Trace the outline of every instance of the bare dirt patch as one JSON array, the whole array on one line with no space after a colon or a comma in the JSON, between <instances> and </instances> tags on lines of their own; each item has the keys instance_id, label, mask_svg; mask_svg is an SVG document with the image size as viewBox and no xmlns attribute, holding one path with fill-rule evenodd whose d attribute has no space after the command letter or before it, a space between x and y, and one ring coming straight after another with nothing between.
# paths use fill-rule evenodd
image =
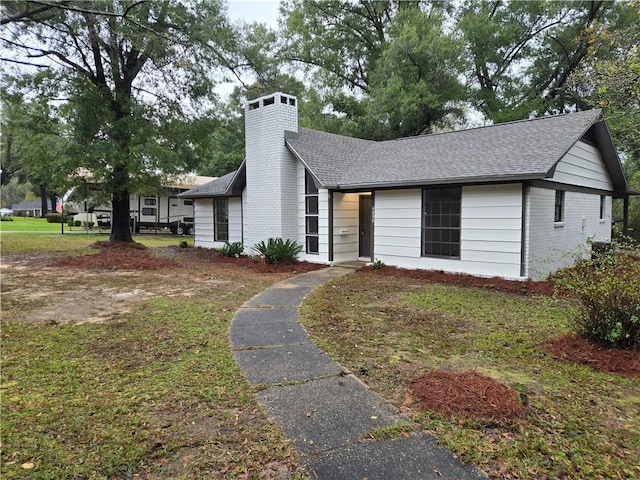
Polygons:
<instances>
[{"instance_id":1,"label":"bare dirt patch","mask_svg":"<svg viewBox=\"0 0 640 480\"><path fill-rule=\"evenodd\" d=\"M212 289L231 288L232 281L245 276L265 274L277 281L298 273L324 268L324 266L300 262L278 265L270 265L247 257L235 258L224 257L214 250L199 248L181 248L177 247L149 248L137 243L102 241L90 246L97 252L80 255L68 255L35 253L2 255L2 295L3 315L4 319L40 324L84 323L109 321L130 312L135 305L150 298L173 296L192 296L204 294ZM242 288L241 282L233 282L233 288Z\"/></svg>"}]
</instances>

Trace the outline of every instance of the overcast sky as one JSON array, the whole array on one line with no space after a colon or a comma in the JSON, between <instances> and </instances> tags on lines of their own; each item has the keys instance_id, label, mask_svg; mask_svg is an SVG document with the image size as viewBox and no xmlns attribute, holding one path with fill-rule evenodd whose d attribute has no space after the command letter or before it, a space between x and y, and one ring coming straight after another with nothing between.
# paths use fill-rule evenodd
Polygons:
<instances>
[{"instance_id":1,"label":"overcast sky","mask_svg":"<svg viewBox=\"0 0 640 480\"><path fill-rule=\"evenodd\" d=\"M279 1L275 0L228 0L228 8L229 16L232 21L239 20L243 20L248 23L255 21L265 23L271 27L275 27L277 23L279 5Z\"/></svg>"}]
</instances>

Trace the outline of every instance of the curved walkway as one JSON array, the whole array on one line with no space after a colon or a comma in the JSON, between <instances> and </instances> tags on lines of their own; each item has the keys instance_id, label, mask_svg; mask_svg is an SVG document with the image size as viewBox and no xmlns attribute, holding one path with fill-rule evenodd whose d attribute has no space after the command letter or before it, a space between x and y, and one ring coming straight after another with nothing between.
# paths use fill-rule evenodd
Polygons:
<instances>
[{"instance_id":1,"label":"curved walkway","mask_svg":"<svg viewBox=\"0 0 640 480\"><path fill-rule=\"evenodd\" d=\"M270 417L280 424L293 446L300 453L302 464L312 479L351 480L404 480L423 479L478 480L487 478L470 466L463 464L437 443L434 437L425 432L390 440L363 440L375 428L388 426L404 419L397 409L376 394L314 344L298 321L298 308L307 294L320 284L353 271L343 267L333 267L297 276L279 283L250 299L236 313L231 326L230 337L233 354L251 385L264 387L258 394L258 401Z\"/></svg>"}]
</instances>

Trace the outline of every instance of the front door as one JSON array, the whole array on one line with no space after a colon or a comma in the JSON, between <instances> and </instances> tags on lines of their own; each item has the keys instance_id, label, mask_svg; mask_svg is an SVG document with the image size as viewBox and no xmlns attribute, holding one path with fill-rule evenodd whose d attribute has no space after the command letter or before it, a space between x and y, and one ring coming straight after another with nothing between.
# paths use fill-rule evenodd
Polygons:
<instances>
[{"instance_id":1,"label":"front door","mask_svg":"<svg viewBox=\"0 0 640 480\"><path fill-rule=\"evenodd\" d=\"M359 257L371 258L372 254L372 242L373 238L372 231L372 195L359 196Z\"/></svg>"}]
</instances>

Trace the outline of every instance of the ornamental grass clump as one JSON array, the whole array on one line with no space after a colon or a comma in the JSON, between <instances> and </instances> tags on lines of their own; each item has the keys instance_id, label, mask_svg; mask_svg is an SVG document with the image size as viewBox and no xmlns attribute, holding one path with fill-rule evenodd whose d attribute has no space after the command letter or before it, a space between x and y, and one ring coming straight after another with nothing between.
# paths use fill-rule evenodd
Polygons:
<instances>
[{"instance_id":1,"label":"ornamental grass clump","mask_svg":"<svg viewBox=\"0 0 640 480\"><path fill-rule=\"evenodd\" d=\"M290 263L295 261L297 256L302 250L302 246L296 242L288 239L286 241L281 238L269 238L267 242L262 241L254 245L252 249L257 252L270 264L275 264Z\"/></svg>"},{"instance_id":2,"label":"ornamental grass clump","mask_svg":"<svg viewBox=\"0 0 640 480\"><path fill-rule=\"evenodd\" d=\"M574 322L576 331L589 341L611 347L624 348L640 348L640 260L628 254L603 253L590 260L583 261L573 268L561 272L556 279L556 284L560 289L576 296L580 303L579 313Z\"/></svg>"}]
</instances>

